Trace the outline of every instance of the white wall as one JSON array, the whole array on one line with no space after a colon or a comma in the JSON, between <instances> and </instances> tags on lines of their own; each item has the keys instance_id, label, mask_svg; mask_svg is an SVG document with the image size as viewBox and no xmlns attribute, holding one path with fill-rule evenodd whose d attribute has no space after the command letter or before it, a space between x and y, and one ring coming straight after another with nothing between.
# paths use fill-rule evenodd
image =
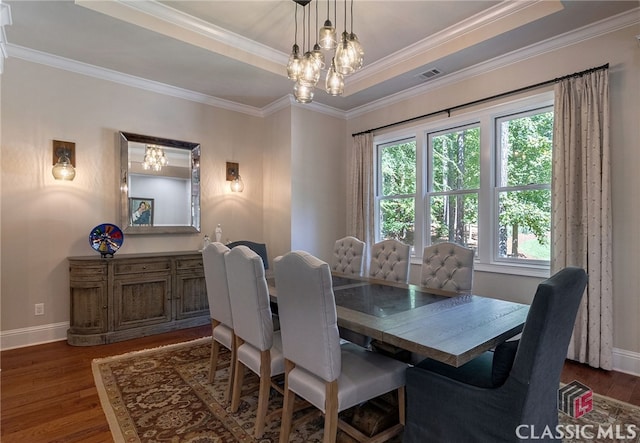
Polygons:
<instances>
[{"instance_id":1,"label":"white wall","mask_svg":"<svg viewBox=\"0 0 640 443\"><path fill-rule=\"evenodd\" d=\"M436 111L605 64L609 62L611 119L613 238L614 346L618 356L625 354L635 360L635 367L627 369L640 373L640 309L638 259L640 248L640 237L637 225L640 218L640 205L635 203L640 183L640 175L637 171L640 160L638 145L640 138L640 48L636 38L638 27L632 26L575 44L548 51L523 61L513 63L452 84L447 84L377 110L362 114L349 120L346 131L350 134ZM476 272L473 292L493 297L528 302L532 299L537 283L540 279L482 272ZM418 266L412 266L411 280L416 282L420 272Z\"/></svg>"},{"instance_id":2,"label":"white wall","mask_svg":"<svg viewBox=\"0 0 640 443\"><path fill-rule=\"evenodd\" d=\"M330 261L335 241L345 235L345 220L346 178L344 135L346 124L344 120L307 110L300 105L293 109L292 124L292 171L291 175L292 197L291 205L292 249L305 250L325 261Z\"/></svg>"},{"instance_id":3,"label":"white wall","mask_svg":"<svg viewBox=\"0 0 640 443\"><path fill-rule=\"evenodd\" d=\"M2 277L1 282L2 299L1 316L3 333L63 324L69 320L69 296L67 256L96 254L89 245L88 237L90 229L103 222L118 223L119 194L118 181L119 148L116 142L118 130L174 139L195 141L201 144L202 198L202 233L190 235L126 235L120 253L199 249L204 233L212 235L216 224L222 224L224 239L262 239L262 188L263 176L262 153L262 119L158 94L9 57L2 75L1 216L0 232ZM73 182L54 181L52 174L52 139L76 142L76 176ZM232 194L225 179L225 161L238 161L246 190L241 194ZM35 317L34 303L45 303L45 315Z\"/></svg>"}]
</instances>

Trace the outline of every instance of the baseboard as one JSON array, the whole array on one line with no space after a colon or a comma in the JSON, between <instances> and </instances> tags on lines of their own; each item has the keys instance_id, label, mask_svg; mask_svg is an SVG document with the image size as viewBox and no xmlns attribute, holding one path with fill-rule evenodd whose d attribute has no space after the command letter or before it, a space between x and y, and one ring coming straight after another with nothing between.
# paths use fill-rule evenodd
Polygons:
<instances>
[{"instance_id":1,"label":"baseboard","mask_svg":"<svg viewBox=\"0 0 640 443\"><path fill-rule=\"evenodd\" d=\"M629 374L636 376L640 376L640 353L619 349L613 348L613 369L617 371Z\"/></svg>"},{"instance_id":2,"label":"baseboard","mask_svg":"<svg viewBox=\"0 0 640 443\"><path fill-rule=\"evenodd\" d=\"M33 327L10 330L0 332L0 351L23 347L46 343L50 342L66 340L69 327L69 322L57 323Z\"/></svg>"}]
</instances>

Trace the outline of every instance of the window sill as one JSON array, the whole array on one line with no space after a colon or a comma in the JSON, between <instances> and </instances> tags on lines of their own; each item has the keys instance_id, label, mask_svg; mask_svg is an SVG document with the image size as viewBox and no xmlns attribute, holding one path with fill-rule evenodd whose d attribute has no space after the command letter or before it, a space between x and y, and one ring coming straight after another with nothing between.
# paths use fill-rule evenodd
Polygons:
<instances>
[{"instance_id":1,"label":"window sill","mask_svg":"<svg viewBox=\"0 0 640 443\"><path fill-rule=\"evenodd\" d=\"M525 276L544 278L548 278L550 275L550 269L547 267L521 265L507 264L486 264L474 263L474 271L494 273Z\"/></svg>"}]
</instances>

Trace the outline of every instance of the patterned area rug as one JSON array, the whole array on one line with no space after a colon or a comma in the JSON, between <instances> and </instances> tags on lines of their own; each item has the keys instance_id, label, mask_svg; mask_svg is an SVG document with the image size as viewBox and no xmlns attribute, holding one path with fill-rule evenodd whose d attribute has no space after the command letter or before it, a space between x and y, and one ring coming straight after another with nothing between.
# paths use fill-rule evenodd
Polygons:
<instances>
[{"instance_id":1,"label":"patterned area rug","mask_svg":"<svg viewBox=\"0 0 640 443\"><path fill-rule=\"evenodd\" d=\"M144 443L172 442L207 443L255 442L252 433L255 417L257 393L250 385L257 386L258 378L252 375L247 376L240 407L237 413L231 413L223 401L224 391L228 377L229 352L222 352L220 358L225 361L219 366L213 386L208 383L210 337L184 343L94 360L92 364L96 386L115 442ZM577 420L560 412L560 423L568 430L582 432L582 435L564 435L564 442L579 442L597 432L599 426L613 427L615 434L588 440L598 442L625 441L640 442L640 408L594 394L594 410ZM322 415L317 415L296 425L291 434L290 442L322 442ZM371 411L385 409L382 401L382 407L374 404L366 413L365 408L345 412L345 417L355 424L371 425ZM267 422L264 435L259 443L278 442L280 419L275 419ZM282 396L272 389L269 411L277 410L282 405ZM635 424L638 435L630 439L628 424ZM345 434L340 433L338 440L343 443L353 441ZM401 435L389 442L401 442ZM392 411L389 416L398 417Z\"/></svg>"}]
</instances>

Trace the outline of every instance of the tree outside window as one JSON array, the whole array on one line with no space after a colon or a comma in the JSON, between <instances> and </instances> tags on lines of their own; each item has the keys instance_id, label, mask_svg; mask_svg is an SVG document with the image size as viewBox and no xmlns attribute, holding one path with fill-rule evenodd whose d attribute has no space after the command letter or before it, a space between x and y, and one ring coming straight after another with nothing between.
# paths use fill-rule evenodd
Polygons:
<instances>
[{"instance_id":1,"label":"tree outside window","mask_svg":"<svg viewBox=\"0 0 640 443\"><path fill-rule=\"evenodd\" d=\"M480 185L480 130L478 126L471 126L429 135L429 145L431 156L431 169L428 196L429 205L430 239L431 244L445 241L452 242L476 249L478 242L478 193Z\"/></svg>"},{"instance_id":2,"label":"tree outside window","mask_svg":"<svg viewBox=\"0 0 640 443\"><path fill-rule=\"evenodd\" d=\"M551 197L550 185L551 181L553 118L553 111L551 107L497 119L498 158L496 172L496 187L498 210L498 240L497 257L531 261L550 261Z\"/></svg>"},{"instance_id":3,"label":"tree outside window","mask_svg":"<svg viewBox=\"0 0 640 443\"><path fill-rule=\"evenodd\" d=\"M404 141L378 146L378 203L379 207L378 234L378 240L391 239L396 239L406 244L414 246L415 222L416 173L416 140L406 140Z\"/></svg>"}]
</instances>

